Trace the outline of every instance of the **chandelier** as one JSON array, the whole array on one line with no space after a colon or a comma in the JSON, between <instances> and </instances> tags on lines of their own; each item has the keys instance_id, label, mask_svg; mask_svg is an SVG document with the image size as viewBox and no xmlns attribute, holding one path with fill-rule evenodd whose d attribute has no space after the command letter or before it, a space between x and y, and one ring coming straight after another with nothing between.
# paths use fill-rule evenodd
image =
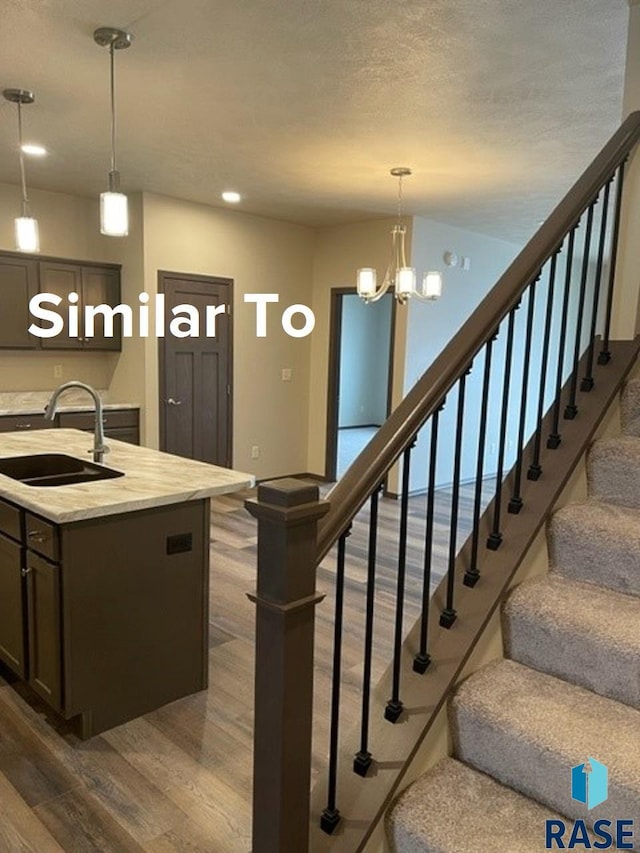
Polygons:
<instances>
[{"instance_id":1,"label":"chandelier","mask_svg":"<svg viewBox=\"0 0 640 853\"><path fill-rule=\"evenodd\" d=\"M391 257L381 285L377 285L377 270L369 267L357 269L357 294L367 302L374 302L383 297L392 286L396 300L401 304L405 304L412 297L428 301L438 299L442 292L442 277L439 271L429 271L424 274L420 289L416 287L417 280L416 269L407 265L405 245L406 225L402 224L403 210L402 183L404 178L411 175L411 170L406 167L393 167L389 173L398 180L398 205L397 222L392 230L392 242Z\"/></svg>"}]
</instances>

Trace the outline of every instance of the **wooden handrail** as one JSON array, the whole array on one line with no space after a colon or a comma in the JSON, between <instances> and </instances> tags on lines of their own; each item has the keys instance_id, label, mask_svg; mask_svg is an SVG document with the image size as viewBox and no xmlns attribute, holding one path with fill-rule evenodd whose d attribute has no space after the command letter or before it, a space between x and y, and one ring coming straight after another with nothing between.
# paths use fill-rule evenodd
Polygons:
<instances>
[{"instance_id":1,"label":"wooden handrail","mask_svg":"<svg viewBox=\"0 0 640 853\"><path fill-rule=\"evenodd\" d=\"M318 542L318 562L321 561L379 483L468 367L478 352L495 333L499 324L520 299L526 289L539 273L604 185L626 159L640 139L640 110L628 117L508 268L482 302L406 396L329 494L330 510L320 524Z\"/></svg>"}]
</instances>

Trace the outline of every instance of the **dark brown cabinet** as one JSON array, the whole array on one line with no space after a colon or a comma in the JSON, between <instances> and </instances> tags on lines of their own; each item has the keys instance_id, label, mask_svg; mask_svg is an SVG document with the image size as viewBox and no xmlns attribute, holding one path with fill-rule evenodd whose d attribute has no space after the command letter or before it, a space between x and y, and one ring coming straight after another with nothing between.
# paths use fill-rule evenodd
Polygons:
<instances>
[{"instance_id":1,"label":"dark brown cabinet","mask_svg":"<svg viewBox=\"0 0 640 853\"><path fill-rule=\"evenodd\" d=\"M0 348L21 349L30 349L35 347L35 339L27 332L31 321L29 311L29 300L38 293L38 266L36 261L20 257L5 257L0 255Z\"/></svg>"},{"instance_id":2,"label":"dark brown cabinet","mask_svg":"<svg viewBox=\"0 0 640 853\"><path fill-rule=\"evenodd\" d=\"M56 528L36 516L25 514L24 533L20 510L7 502L0 501L0 659L16 674L29 682L33 689L55 709L60 711L62 692L61 663L62 658L61 638L60 565L52 561L58 557L57 534Z\"/></svg>"},{"instance_id":3,"label":"dark brown cabinet","mask_svg":"<svg viewBox=\"0 0 640 853\"><path fill-rule=\"evenodd\" d=\"M139 409L106 409L103 414L103 424L105 437L117 439L134 444L139 444ZM73 428L88 431L94 431L94 415L90 412L79 412L75 413L63 412L58 415L58 427L63 428Z\"/></svg>"},{"instance_id":4,"label":"dark brown cabinet","mask_svg":"<svg viewBox=\"0 0 640 853\"><path fill-rule=\"evenodd\" d=\"M115 318L111 336L106 337L104 317L100 314L95 316L93 329L90 336L83 319L85 306L95 306L104 304L114 306L120 304L120 275L118 269L106 267L83 266L53 262L41 262L39 266L39 289L41 293L52 293L62 300L58 310L65 319L68 315L69 296L72 292L78 294L78 336L70 336L67 322L64 332L52 338L43 338L41 344L43 349L103 350L110 351L119 351L121 347L121 321L119 317Z\"/></svg>"},{"instance_id":5,"label":"dark brown cabinet","mask_svg":"<svg viewBox=\"0 0 640 853\"><path fill-rule=\"evenodd\" d=\"M80 429L92 433L94 429L94 412L61 412L56 417L53 422L46 420L42 414L20 415L6 415L0 416L0 433L7 432L36 430L54 427ZM140 441L139 430L139 409L108 409L104 411L103 420L105 437L119 440L138 445Z\"/></svg>"},{"instance_id":6,"label":"dark brown cabinet","mask_svg":"<svg viewBox=\"0 0 640 853\"><path fill-rule=\"evenodd\" d=\"M74 720L79 736L86 738L206 687L208 676L208 599L210 502L206 500L164 506L117 515L57 524L0 498L0 662L32 687L48 706L68 720Z\"/></svg>"},{"instance_id":7,"label":"dark brown cabinet","mask_svg":"<svg viewBox=\"0 0 640 853\"><path fill-rule=\"evenodd\" d=\"M29 667L28 680L35 692L57 711L62 708L62 692L61 664L62 660L61 635L60 567L41 558L27 549L25 562L28 641L29 655Z\"/></svg>"},{"instance_id":8,"label":"dark brown cabinet","mask_svg":"<svg viewBox=\"0 0 640 853\"><path fill-rule=\"evenodd\" d=\"M27 678L25 634L25 610L23 550L21 544L0 533L0 659L22 678Z\"/></svg>"},{"instance_id":9,"label":"dark brown cabinet","mask_svg":"<svg viewBox=\"0 0 640 853\"><path fill-rule=\"evenodd\" d=\"M86 263L14 253L0 252L0 349L121 351L121 318L116 316L113 326L113 336L106 336L104 316L100 314L95 315L93 335L89 337L88 331L84 326L84 307L102 305L115 306L121 303L121 267L116 265ZM42 338L28 333L31 323L48 327L47 323L30 316L29 300L38 293L50 293L61 298L60 306L44 305L47 310L54 310L64 319L65 327L61 333L51 338ZM70 335L68 325L69 295L73 292L78 294L78 335Z\"/></svg>"}]
</instances>

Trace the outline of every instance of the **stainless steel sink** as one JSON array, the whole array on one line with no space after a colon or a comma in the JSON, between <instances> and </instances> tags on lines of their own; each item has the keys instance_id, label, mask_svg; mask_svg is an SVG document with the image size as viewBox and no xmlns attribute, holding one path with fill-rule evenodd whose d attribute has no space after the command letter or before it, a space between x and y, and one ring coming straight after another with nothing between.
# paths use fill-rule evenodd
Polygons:
<instances>
[{"instance_id":1,"label":"stainless steel sink","mask_svg":"<svg viewBox=\"0 0 640 853\"><path fill-rule=\"evenodd\" d=\"M100 465L63 454L40 454L35 455L4 458L0 458L0 474L21 482L26 485L42 487L47 486L62 486L111 479L123 476L123 473Z\"/></svg>"}]
</instances>

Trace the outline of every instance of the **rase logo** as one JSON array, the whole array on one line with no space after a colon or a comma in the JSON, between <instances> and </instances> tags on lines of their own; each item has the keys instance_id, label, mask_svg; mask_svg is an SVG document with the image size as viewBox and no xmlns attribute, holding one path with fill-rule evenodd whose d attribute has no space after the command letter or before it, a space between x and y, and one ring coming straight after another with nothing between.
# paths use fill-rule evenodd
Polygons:
<instances>
[{"instance_id":1,"label":"rase logo","mask_svg":"<svg viewBox=\"0 0 640 853\"><path fill-rule=\"evenodd\" d=\"M571 771L571 795L573 799L586 805L589 810L606 801L608 797L608 771L607 766L590 757L587 762L573 767Z\"/></svg>"},{"instance_id":2,"label":"rase logo","mask_svg":"<svg viewBox=\"0 0 640 853\"><path fill-rule=\"evenodd\" d=\"M546 820L546 850L567 849L602 849L633 850L634 846L633 820L620 820L614 821L599 818L593 825L593 829L590 834L585 820L579 819L568 825L563 820ZM571 767L571 795L572 799L585 805L590 810L603 803L608 799L608 768L603 764L590 756L587 762Z\"/></svg>"}]
</instances>

